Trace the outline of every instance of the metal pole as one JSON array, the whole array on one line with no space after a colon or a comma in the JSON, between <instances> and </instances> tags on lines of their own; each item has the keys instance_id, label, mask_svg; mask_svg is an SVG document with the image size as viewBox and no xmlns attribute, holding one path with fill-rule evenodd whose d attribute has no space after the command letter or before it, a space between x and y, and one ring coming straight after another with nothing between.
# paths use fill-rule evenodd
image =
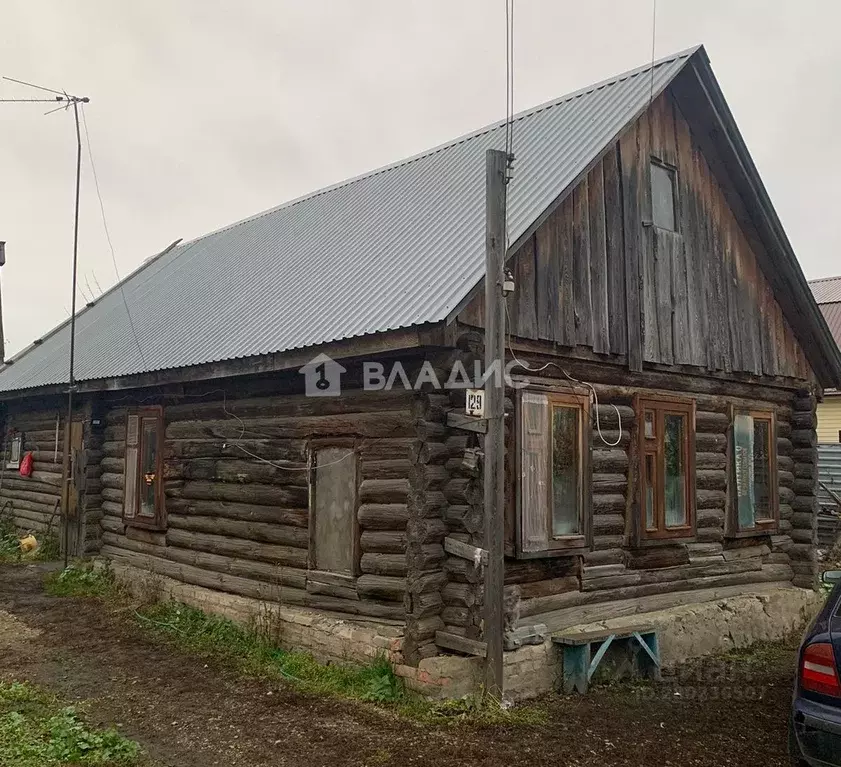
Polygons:
<instances>
[{"instance_id":1,"label":"metal pole","mask_svg":"<svg viewBox=\"0 0 841 767\"><path fill-rule=\"evenodd\" d=\"M70 491L72 480L71 445L71 428L73 417L73 397L75 386L75 375L74 371L75 357L76 298L77 284L77 270L80 188L81 156L82 150L78 109L78 100L74 99L73 104L77 141L74 229L72 278L69 367L69 380L64 445L63 470L64 479L63 508L64 528L63 534L64 544L64 567L68 567L69 553L70 500Z\"/></svg>"},{"instance_id":2,"label":"metal pole","mask_svg":"<svg viewBox=\"0 0 841 767\"><path fill-rule=\"evenodd\" d=\"M501 701L503 682L503 595L504 561L503 519L504 507L504 424L505 308L502 291L504 275L505 247L505 185L507 154L499 150L488 150L486 156L486 268L485 287L486 311L485 334L485 371L495 371L485 379L485 409L487 428L484 445L484 504L485 542L488 553L488 563L485 573L484 616L484 632L487 648L485 675L485 693Z\"/></svg>"}]
</instances>

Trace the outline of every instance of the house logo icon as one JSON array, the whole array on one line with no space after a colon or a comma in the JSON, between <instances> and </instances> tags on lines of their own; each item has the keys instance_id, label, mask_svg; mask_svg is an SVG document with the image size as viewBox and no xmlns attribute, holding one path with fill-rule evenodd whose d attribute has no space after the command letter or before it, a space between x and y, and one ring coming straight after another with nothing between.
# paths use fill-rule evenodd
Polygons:
<instances>
[{"instance_id":1,"label":"house logo icon","mask_svg":"<svg viewBox=\"0 0 841 767\"><path fill-rule=\"evenodd\" d=\"M305 376L305 395L309 397L339 396L341 392L341 376L347 369L325 354L320 354L299 369L299 373Z\"/></svg>"}]
</instances>

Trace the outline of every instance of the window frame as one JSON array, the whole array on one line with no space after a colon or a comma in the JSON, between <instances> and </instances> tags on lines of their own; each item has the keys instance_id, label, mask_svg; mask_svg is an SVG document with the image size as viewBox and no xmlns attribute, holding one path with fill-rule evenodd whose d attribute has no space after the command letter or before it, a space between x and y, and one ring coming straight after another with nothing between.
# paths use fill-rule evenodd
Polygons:
<instances>
[{"instance_id":1,"label":"window frame","mask_svg":"<svg viewBox=\"0 0 841 767\"><path fill-rule=\"evenodd\" d=\"M164 484L164 463L163 456L165 444L163 407L158 405L129 409L126 414L126 425L124 463L124 474L125 482L122 520L126 526L159 531L165 531L167 527ZM143 449L143 420L152 418L156 420L156 444L155 473L157 481L155 489L155 517L140 516ZM134 507L131 514L127 514L128 498L128 465L130 449L136 449ZM129 420L132 416L138 418L137 445L129 445Z\"/></svg>"},{"instance_id":2,"label":"window frame","mask_svg":"<svg viewBox=\"0 0 841 767\"><path fill-rule=\"evenodd\" d=\"M727 496L726 535L730 538L747 538L775 533L779 528L780 511L779 492L779 472L777 448L777 422L776 411L771 408L744 408L731 405L727 445ZM769 472L771 516L758 520L754 517L754 527L742 528L739 522L735 451L735 415L747 415L756 420L768 421L770 425L769 432Z\"/></svg>"},{"instance_id":3,"label":"window frame","mask_svg":"<svg viewBox=\"0 0 841 767\"><path fill-rule=\"evenodd\" d=\"M696 436L695 420L696 404L693 399L649 394L637 394L634 403L638 459L636 467L636 479L638 507L635 524L637 543L642 545L675 542L688 542L695 538L697 521L695 448ZM686 468L685 473L686 478L685 499L687 523L679 527L667 527L665 521L665 487L658 487L662 482L661 477L665 477L665 415L680 415L686 418L687 428L683 438ZM647 455L655 455L655 476L654 515L657 526L651 529L647 528L645 495L647 486L646 461ZM645 428L646 411L653 411L655 415L655 437L646 437ZM652 451L651 444L652 440L656 443Z\"/></svg>"},{"instance_id":4,"label":"window frame","mask_svg":"<svg viewBox=\"0 0 841 767\"><path fill-rule=\"evenodd\" d=\"M649 156L648 177L648 198L650 207L649 214L649 224L660 231L669 232L680 234L679 204L678 195L678 169L674 166L653 155ZM665 171L671 176L672 188L673 228L664 227L656 223L654 215L654 175L652 171L652 166L657 166Z\"/></svg>"},{"instance_id":5,"label":"window frame","mask_svg":"<svg viewBox=\"0 0 841 767\"><path fill-rule=\"evenodd\" d=\"M15 432L11 437L5 463L5 468L19 470L23 457L24 452L23 447L24 444L22 432ZM15 445L17 445L17 460L14 459L15 449Z\"/></svg>"},{"instance_id":6,"label":"window frame","mask_svg":"<svg viewBox=\"0 0 841 767\"><path fill-rule=\"evenodd\" d=\"M592 514L592 478L591 455L592 438L591 407L589 394L581 394L529 387L518 392L517 407L516 449L517 467L515 528L515 556L519 559L530 559L583 553L591 546ZM546 537L545 549L526 551L523 545L524 510L523 483L524 420L523 413L523 397L525 393L545 396L548 410L548 432L546 436L546 477L552 478L552 416L554 407L571 407L577 409L579 432L579 534L554 536L552 512L553 490L552 481L547 482L545 491L546 515L545 521Z\"/></svg>"},{"instance_id":7,"label":"window frame","mask_svg":"<svg viewBox=\"0 0 841 767\"><path fill-rule=\"evenodd\" d=\"M327 438L311 439L307 445L308 479L308 546L307 561L308 581L311 577L316 581L326 580L336 585L353 585L361 574L361 527L359 523L360 492L361 486L361 464L358 441L354 436L347 438ZM330 448L346 449L355 455L355 494L353 503L351 552L352 565L350 573L343 573L319 568L316 553L317 493L317 455L319 451Z\"/></svg>"}]
</instances>

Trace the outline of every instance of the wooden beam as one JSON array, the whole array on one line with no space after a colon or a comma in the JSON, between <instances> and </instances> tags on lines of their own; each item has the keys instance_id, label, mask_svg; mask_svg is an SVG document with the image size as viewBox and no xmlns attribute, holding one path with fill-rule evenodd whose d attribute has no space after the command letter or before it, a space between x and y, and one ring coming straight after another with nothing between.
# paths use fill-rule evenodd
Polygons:
<instances>
[{"instance_id":1,"label":"wooden beam","mask_svg":"<svg viewBox=\"0 0 841 767\"><path fill-rule=\"evenodd\" d=\"M438 646L466 654L482 657L487 657L487 645L486 643L464 637L444 631L435 631L435 642Z\"/></svg>"}]
</instances>

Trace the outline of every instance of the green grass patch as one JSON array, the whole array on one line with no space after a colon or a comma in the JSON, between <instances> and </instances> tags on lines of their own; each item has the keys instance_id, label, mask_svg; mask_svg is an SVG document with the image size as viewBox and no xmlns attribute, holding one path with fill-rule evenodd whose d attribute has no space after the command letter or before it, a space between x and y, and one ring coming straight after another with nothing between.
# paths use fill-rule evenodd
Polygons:
<instances>
[{"instance_id":1,"label":"green grass patch","mask_svg":"<svg viewBox=\"0 0 841 767\"><path fill-rule=\"evenodd\" d=\"M320 663L309 653L281 649L283 627L270 610L260 616L252 628L174 601L131 603L127 595L115 582L110 569L94 569L82 562L45 577L45 589L54 596L71 597L89 597L118 602L122 609L135 607L133 614L136 621L144 630L183 650L216 660L247 674L283 682L305 693L368 701L401 715L427 723L514 724L540 724L546 721L546 711L535 706L506 709L494 701L478 696L443 702L430 702L406 690L387 658L381 657L366 665Z\"/></svg>"},{"instance_id":2,"label":"green grass patch","mask_svg":"<svg viewBox=\"0 0 841 767\"><path fill-rule=\"evenodd\" d=\"M278 647L272 631L250 629L234 622L173 601L167 600L135 612L136 619L142 626L185 650L213 658L234 666L245 673L285 682L304 692L373 702L398 714L427 723L516 724L536 725L546 721L546 711L534 706L504 709L495 702L484 700L478 696L443 702L430 702L406 690L386 658L379 658L364 666L352 664L320 664L309 653L285 650Z\"/></svg>"},{"instance_id":3,"label":"green grass patch","mask_svg":"<svg viewBox=\"0 0 841 767\"><path fill-rule=\"evenodd\" d=\"M12 683L0 682L0 763L5 767L48 767L66 765L138 765L141 750L139 744L124 737L113 729L94 729L87 726L76 707L63 707L54 696L28 683Z\"/></svg>"},{"instance_id":4,"label":"green grass patch","mask_svg":"<svg viewBox=\"0 0 841 767\"><path fill-rule=\"evenodd\" d=\"M21 563L40 561L54 561L60 558L60 545L57 534L53 533L35 535L39 546L31 552L22 552L20 542L24 536L19 532L10 516L6 515L0 518L0 564Z\"/></svg>"},{"instance_id":5,"label":"green grass patch","mask_svg":"<svg viewBox=\"0 0 841 767\"><path fill-rule=\"evenodd\" d=\"M54 596L67 597L87 597L106 598L114 596L118 590L110 569L98 569L82 564L78 565L74 564L63 570L50 573L44 578L46 592Z\"/></svg>"},{"instance_id":6,"label":"green grass patch","mask_svg":"<svg viewBox=\"0 0 841 767\"><path fill-rule=\"evenodd\" d=\"M712 658L731 663L747 668L765 669L783 667L796 664L795 651L799 644L800 638L799 633L777 641L756 643L748 647L733 649Z\"/></svg>"},{"instance_id":7,"label":"green grass patch","mask_svg":"<svg viewBox=\"0 0 841 767\"><path fill-rule=\"evenodd\" d=\"M19 561L21 557L20 543L14 523L8 516L0 516L0 564Z\"/></svg>"},{"instance_id":8,"label":"green grass patch","mask_svg":"<svg viewBox=\"0 0 841 767\"><path fill-rule=\"evenodd\" d=\"M404 692L387 659L377 659L367 666L335 664L320 664L308 653L288 651L277 647L274 641L263 632L252 630L226 619L206 614L202 611L173 601L158 602L135 613L138 622L148 630L166 637L182 649L214 657L237 666L247 673L290 681L301 691L381 702L391 702L400 699Z\"/></svg>"}]
</instances>

